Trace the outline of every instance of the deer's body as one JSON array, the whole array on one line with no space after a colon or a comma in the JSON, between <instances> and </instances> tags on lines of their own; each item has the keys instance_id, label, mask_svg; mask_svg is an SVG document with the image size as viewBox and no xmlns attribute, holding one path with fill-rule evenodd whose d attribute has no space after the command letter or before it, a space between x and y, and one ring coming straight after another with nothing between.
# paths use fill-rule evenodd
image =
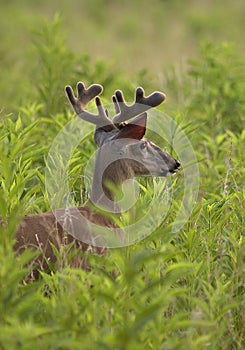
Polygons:
<instances>
[{"instance_id":1,"label":"deer's body","mask_svg":"<svg viewBox=\"0 0 245 350\"><path fill-rule=\"evenodd\" d=\"M120 242L124 240L123 231L119 229L112 216L106 214L111 213L120 218L120 207L115 197L115 187L120 193L123 182L137 176L169 176L178 170L180 163L156 145L144 138L147 117L146 110L159 104L165 99L164 95L157 92L145 98L142 88L138 88L136 92L136 103L131 106L125 105L121 91L117 91L113 98L116 114L111 121L97 96L96 101L98 112L98 116L85 111L86 104L103 90L100 85L92 85L86 90L82 83L77 84L78 98L75 98L71 88L67 86L67 95L74 109L79 117L96 125L94 139L99 148L96 159L93 181L92 191L87 205L81 207L57 209L57 210L35 215L28 215L23 218L16 233L16 239L15 250L20 253L28 247L38 249L40 254L35 261L38 269L46 269L50 264L54 264L57 259L55 250L66 252L76 249L83 250L91 250L98 253L104 253L106 246L103 242L103 237L92 236L88 228L90 223L111 229L111 235ZM85 267L82 256L72 258L71 264L76 267ZM128 118L139 116L129 124L124 123Z\"/></svg>"},{"instance_id":2,"label":"deer's body","mask_svg":"<svg viewBox=\"0 0 245 350\"><path fill-rule=\"evenodd\" d=\"M27 248L29 248L40 251L40 255L34 261L35 270L46 270L52 268L57 261L57 257L53 247L55 247L59 252L63 252L62 257L62 262L58 260L58 264L66 264L70 253L75 250L90 251L101 254L105 252L105 248L92 246L74 238L72 235L65 231L62 225L62 221L57 221L57 216L51 211L40 214L30 215L26 215L21 222L16 233L16 243L13 248L19 253L23 252ZM91 210L91 208L85 206L83 207L69 208L69 214L66 209L59 209L55 212L61 217L64 217L68 215L72 216L75 209L77 211L86 219L98 225L104 225L107 227L115 227L115 224L108 218L100 216L101 214ZM72 259L71 266L79 268L87 268L86 263L80 253ZM35 271L33 276L37 277L37 272Z\"/></svg>"}]
</instances>

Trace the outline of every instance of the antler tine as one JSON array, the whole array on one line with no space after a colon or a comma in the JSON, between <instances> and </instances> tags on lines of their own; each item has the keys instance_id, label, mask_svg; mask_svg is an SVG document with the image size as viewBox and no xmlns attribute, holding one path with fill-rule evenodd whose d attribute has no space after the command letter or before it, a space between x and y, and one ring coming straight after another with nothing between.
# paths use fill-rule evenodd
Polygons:
<instances>
[{"instance_id":1,"label":"antler tine","mask_svg":"<svg viewBox=\"0 0 245 350\"><path fill-rule=\"evenodd\" d=\"M66 90L67 96L76 113L80 118L96 125L96 127L104 127L112 124L111 120L108 117L100 99L98 96L103 91L103 87L98 84L94 84L90 86L86 89L83 82L77 82L77 96L76 98L70 85L66 86ZM87 111L85 109L88 103L95 98L96 105L98 110L98 114L94 114Z\"/></svg>"},{"instance_id":2,"label":"antler tine","mask_svg":"<svg viewBox=\"0 0 245 350\"><path fill-rule=\"evenodd\" d=\"M126 105L124 100L123 93L119 90L115 91L115 96L113 96L113 100L115 108L116 114L112 120L113 124L119 124L146 111L151 108L155 107L161 104L165 100L166 96L162 93L157 91L146 97L144 96L144 92L143 88L139 87L136 90L136 91L134 104L130 105L131 106Z\"/></svg>"}]
</instances>

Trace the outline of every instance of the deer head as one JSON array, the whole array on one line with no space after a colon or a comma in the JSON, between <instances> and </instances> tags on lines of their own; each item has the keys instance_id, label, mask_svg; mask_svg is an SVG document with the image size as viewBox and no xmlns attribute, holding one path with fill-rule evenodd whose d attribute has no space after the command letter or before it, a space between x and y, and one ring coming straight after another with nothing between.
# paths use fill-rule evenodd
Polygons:
<instances>
[{"instance_id":1,"label":"deer head","mask_svg":"<svg viewBox=\"0 0 245 350\"><path fill-rule=\"evenodd\" d=\"M146 130L147 116L146 111L161 104L165 99L165 95L160 92L155 92L145 97L144 90L140 87L136 89L135 102L131 105L127 105L124 100L123 93L119 90L116 91L112 98L115 110L115 115L110 120L107 110L105 110L98 95L103 91L102 85L94 84L87 89L81 81L77 85L77 97L75 97L70 86L66 87L67 96L77 115L82 119L94 124L96 127L94 135L94 139L99 148L96 161L94 175L94 183L91 196L93 202L105 202L105 198L101 199L103 196L101 192L102 187L105 196L113 201L113 195L107 187L106 182L111 182L118 185L135 176L168 176L177 172L180 166L179 161L174 158L152 142L144 138ZM94 114L87 111L86 106L94 97L98 112ZM135 118L130 122L126 123L130 118Z\"/></svg>"}]
</instances>

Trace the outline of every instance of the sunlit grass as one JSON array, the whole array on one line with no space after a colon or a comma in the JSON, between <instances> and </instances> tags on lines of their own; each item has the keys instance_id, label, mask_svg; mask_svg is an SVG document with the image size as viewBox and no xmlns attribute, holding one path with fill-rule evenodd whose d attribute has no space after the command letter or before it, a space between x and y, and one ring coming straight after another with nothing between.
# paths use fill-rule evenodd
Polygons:
<instances>
[{"instance_id":1,"label":"sunlit grass","mask_svg":"<svg viewBox=\"0 0 245 350\"><path fill-rule=\"evenodd\" d=\"M41 28L36 53L40 64L39 69L30 80L26 79L24 83L28 98L21 101L11 94L12 115L2 113L0 129L0 215L3 220L0 239L0 349L11 349L205 349L243 349L245 345L245 239L244 222L245 194L244 190L245 176L244 151L245 147L244 112L243 100L245 93L243 66L237 58L242 59L241 52L231 45L206 45L199 58L191 62L181 78L173 71L164 90L172 95L173 107L166 105L165 113L176 111L176 119L184 129L196 153L200 174L200 186L198 199L188 220L178 233L172 234L172 224L176 218L183 193L183 171L178 174L170 184L156 180L141 181L136 217L140 217L142 212L147 210L146 205L152 201L154 184L158 200L172 199L162 223L153 234L141 241L126 248L109 250L106 256L86 254L92 271L87 272L66 267L49 274L43 272L40 280L33 283L22 282L29 271L27 262L34 256L29 251L17 258L12 251L16 227L24 214L41 212L50 209L45 187L45 165L52 142L60 130L72 117L63 94L63 85L85 79L89 83L99 82L105 85L105 100L109 101L109 97L116 85L130 96L134 87L128 75L107 70L107 64L103 61L93 65L88 56L84 61L68 49L60 33L58 18ZM90 155L95 149L91 134L75 151L69 165L69 185L77 203L80 199L81 174ZM144 74L140 76L146 90L151 88L151 83ZM76 66L79 61L83 68ZM88 197L85 192L83 202ZM30 59L29 64L32 71L32 63Z\"/></svg>"}]
</instances>

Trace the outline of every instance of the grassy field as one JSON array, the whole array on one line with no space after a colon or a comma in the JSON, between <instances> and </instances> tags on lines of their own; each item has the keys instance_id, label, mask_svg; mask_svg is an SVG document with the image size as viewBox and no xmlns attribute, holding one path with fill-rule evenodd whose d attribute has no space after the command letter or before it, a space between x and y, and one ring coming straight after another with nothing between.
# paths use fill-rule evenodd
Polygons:
<instances>
[{"instance_id":1,"label":"grassy field","mask_svg":"<svg viewBox=\"0 0 245 350\"><path fill-rule=\"evenodd\" d=\"M245 348L245 158L245 129L244 18L245 6L243 1L205 1L170 1L136 2L94 1L21 1L1 1L1 17L0 146L0 216L6 224L1 227L0 244L0 349L110 349L225 350ZM34 256L29 251L17 259L12 251L15 230L23 215L49 210L49 202L45 187L45 163L54 138L73 116L64 95L64 86L68 83L74 85L79 79L89 84L97 82L104 86L104 102L108 102L114 89L121 88L129 101L136 86L141 84L149 94L153 89L163 90L169 97L161 110L174 119L188 137L197 157L200 175L198 196L191 214L183 227L174 235L171 231L183 197L185 181L185 169L175 176L173 183L173 196L170 209L159 228L144 240L126 248L110 250L105 257L90 254L86 257L92 268L90 273L65 266L50 274L43 273L39 282L20 284L29 271L25 264ZM80 199L81 174L95 148L91 134L74 153L69 172L69 186L77 203ZM152 190L143 180L146 189L140 203L148 198ZM169 145L161 144L170 152Z\"/></svg>"}]
</instances>

